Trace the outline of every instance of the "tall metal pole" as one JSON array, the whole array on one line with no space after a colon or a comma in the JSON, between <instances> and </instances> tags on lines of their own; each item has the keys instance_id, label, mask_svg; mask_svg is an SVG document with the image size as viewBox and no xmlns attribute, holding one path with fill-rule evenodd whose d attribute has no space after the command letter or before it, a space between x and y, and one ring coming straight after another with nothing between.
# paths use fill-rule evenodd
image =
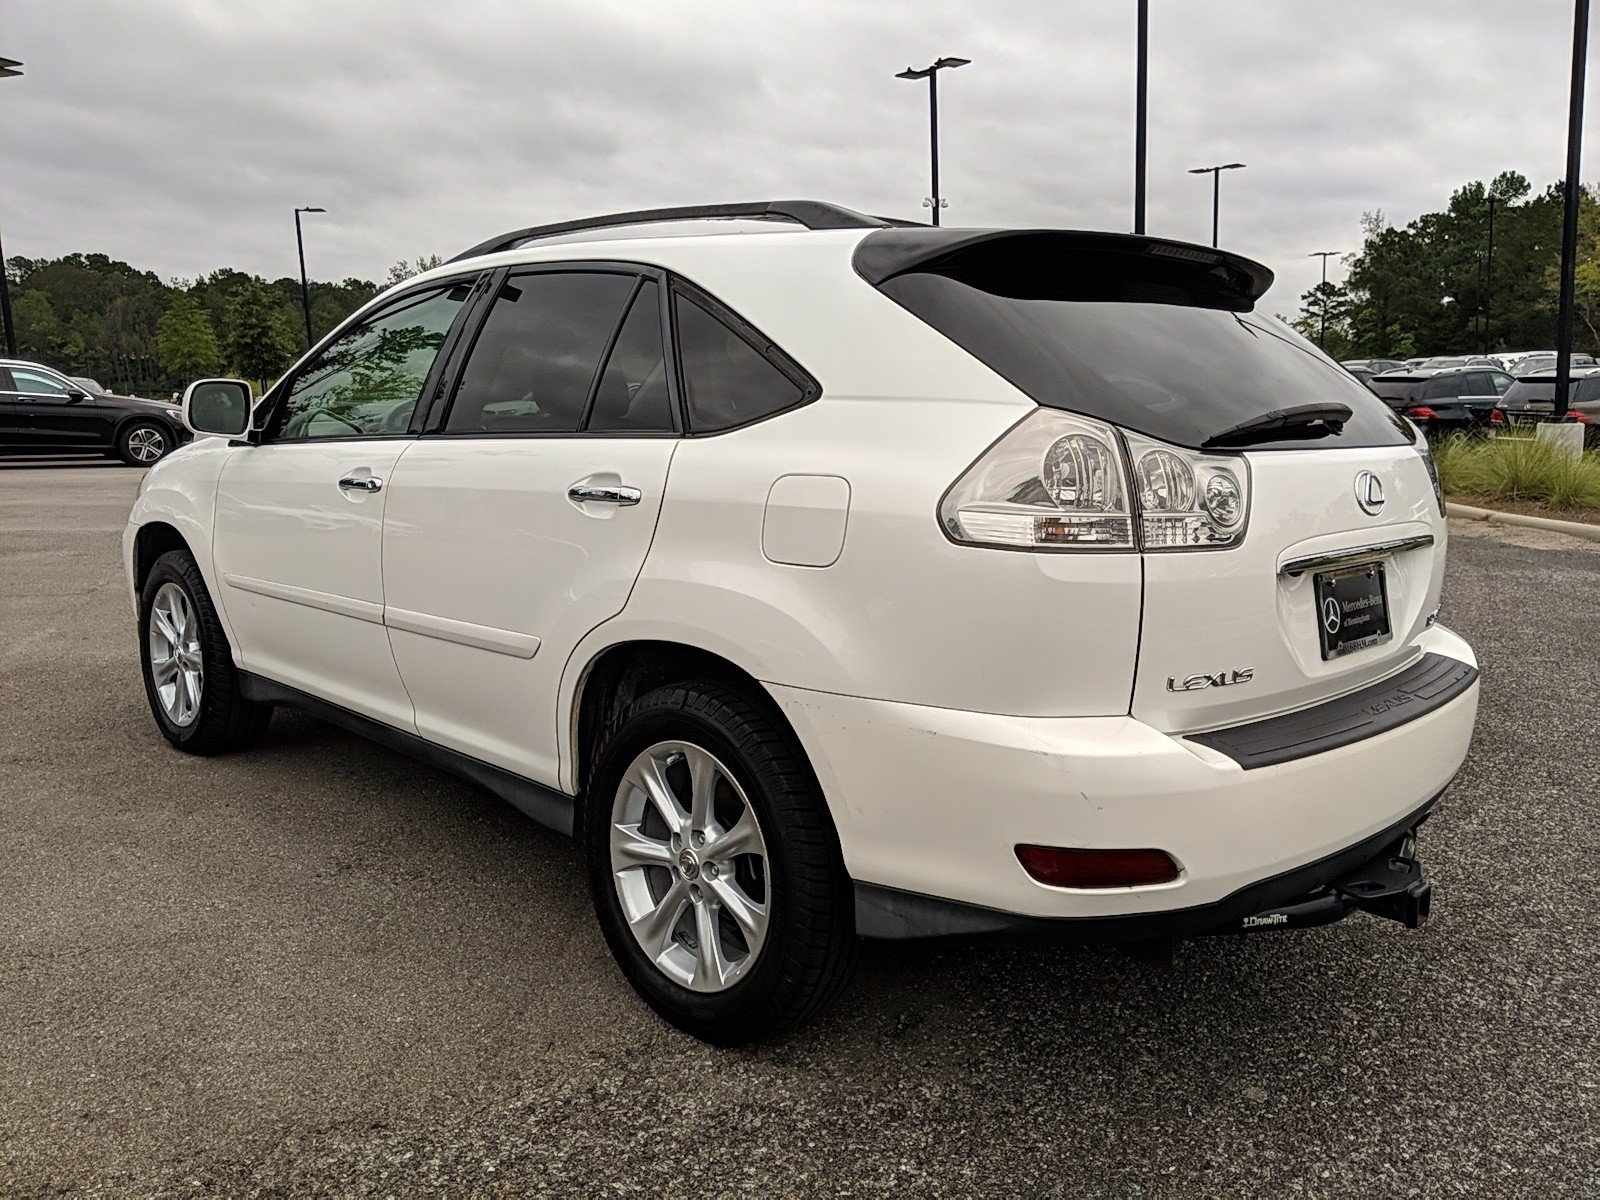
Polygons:
<instances>
[{"instance_id":1,"label":"tall metal pole","mask_svg":"<svg viewBox=\"0 0 1600 1200\"><path fill-rule=\"evenodd\" d=\"M308 280L305 261L301 220L301 209L296 208L294 214L298 256L302 289L302 304L307 345L308 350L311 346L313 339L309 299Z\"/></svg>"},{"instance_id":2,"label":"tall metal pole","mask_svg":"<svg viewBox=\"0 0 1600 1200\"><path fill-rule=\"evenodd\" d=\"M938 154L939 150L938 126L937 75L941 69L950 69L970 64L970 60L946 56L939 59L926 68L920 69L909 68L896 74L897 78L912 80L927 78L929 85L931 195L926 202L932 209L932 225L940 225L941 199L940 195Z\"/></svg>"},{"instance_id":3,"label":"tall metal pole","mask_svg":"<svg viewBox=\"0 0 1600 1200\"><path fill-rule=\"evenodd\" d=\"M1483 353L1487 356L1491 347L1490 328L1492 312L1493 282L1494 219L1498 199L1491 193L1487 198L1488 206L1487 239L1483 328Z\"/></svg>"},{"instance_id":4,"label":"tall metal pole","mask_svg":"<svg viewBox=\"0 0 1600 1200\"><path fill-rule=\"evenodd\" d=\"M1213 236L1212 245L1215 249L1219 244L1220 183L1220 169L1213 171L1214 194L1213 199Z\"/></svg>"},{"instance_id":5,"label":"tall metal pole","mask_svg":"<svg viewBox=\"0 0 1600 1200\"><path fill-rule=\"evenodd\" d=\"M937 70L929 72L930 130L931 194L932 206L932 224L936 227L940 225L940 200L938 154Z\"/></svg>"},{"instance_id":6,"label":"tall metal pole","mask_svg":"<svg viewBox=\"0 0 1600 1200\"><path fill-rule=\"evenodd\" d=\"M1319 348L1325 348L1326 319L1328 306L1327 285L1327 261L1330 256L1338 255L1339 251L1312 252L1309 257L1319 257L1321 261L1321 286L1319 290L1320 312L1319 341Z\"/></svg>"},{"instance_id":7,"label":"tall metal pole","mask_svg":"<svg viewBox=\"0 0 1600 1200\"><path fill-rule=\"evenodd\" d=\"M1138 0L1137 9L1135 170L1134 223L1133 233L1143 235L1146 230L1146 169L1147 135L1148 59L1148 0Z\"/></svg>"},{"instance_id":8,"label":"tall metal pole","mask_svg":"<svg viewBox=\"0 0 1600 1200\"><path fill-rule=\"evenodd\" d=\"M1566 173L1564 185L1564 214L1560 274L1557 349L1557 369L1553 415L1559 420L1567 414L1571 373L1571 355L1580 187L1581 144L1589 0L1575 0Z\"/></svg>"},{"instance_id":9,"label":"tall metal pole","mask_svg":"<svg viewBox=\"0 0 1600 1200\"><path fill-rule=\"evenodd\" d=\"M14 320L9 291L9 282L6 274L3 247L0 247L0 325L4 326L5 346L8 357L16 358L18 352ZM0 79L22 76L20 68L23 64L16 60L0 57Z\"/></svg>"}]
</instances>

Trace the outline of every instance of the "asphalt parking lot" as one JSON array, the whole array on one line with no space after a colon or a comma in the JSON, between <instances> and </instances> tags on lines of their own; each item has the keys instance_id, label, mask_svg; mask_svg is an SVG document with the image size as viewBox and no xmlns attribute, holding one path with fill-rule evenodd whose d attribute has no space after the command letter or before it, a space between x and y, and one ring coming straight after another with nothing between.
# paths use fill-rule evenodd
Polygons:
<instances>
[{"instance_id":1,"label":"asphalt parking lot","mask_svg":"<svg viewBox=\"0 0 1600 1200\"><path fill-rule=\"evenodd\" d=\"M307 718L280 714L260 751L210 762L183 758L161 741L146 711L117 548L139 472L106 463L44 466L0 460L0 1136L0 1194L663 1194L882 1193L1595 1195L1600 1178L1600 553L1563 539L1455 537L1444 618L1478 646L1486 683L1472 757L1422 839L1437 893L1433 925L1419 935L1361 916L1321 931L1215 939L1181 947L1171 972L1101 949L976 945L869 945L853 987L824 1021L765 1049L714 1051L663 1026L636 1001L611 962L590 914L575 848L475 789Z\"/></svg>"}]
</instances>

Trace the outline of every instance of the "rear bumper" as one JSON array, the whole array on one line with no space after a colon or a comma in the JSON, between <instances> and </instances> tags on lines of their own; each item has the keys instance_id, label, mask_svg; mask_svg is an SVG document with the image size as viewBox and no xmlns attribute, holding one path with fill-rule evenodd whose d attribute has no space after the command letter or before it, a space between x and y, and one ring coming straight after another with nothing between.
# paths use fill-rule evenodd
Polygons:
<instances>
[{"instance_id":1,"label":"rear bumper","mask_svg":"<svg viewBox=\"0 0 1600 1200\"><path fill-rule=\"evenodd\" d=\"M812 759L838 829L847 868L864 895L897 893L1011 917L1098 922L1124 918L1170 918L1187 910L1226 906L1198 920L1193 932L1231 920L1233 907L1269 908L1318 887L1320 867L1371 851L1411 826L1448 785L1466 756L1480 690L1475 679L1452 699L1416 718L1331 749L1250 769L1193 739L1165 734L1131 718L1020 718L874 701L775 686L771 688ZM1094 848L1155 847L1170 853L1182 868L1178 881L1154 886L1088 890L1048 887L1027 876L1014 855L1017 843ZM1437 625L1421 637L1424 651L1476 666L1470 647ZM1114 936L1145 936L1135 925L1103 927Z\"/></svg>"}]
</instances>

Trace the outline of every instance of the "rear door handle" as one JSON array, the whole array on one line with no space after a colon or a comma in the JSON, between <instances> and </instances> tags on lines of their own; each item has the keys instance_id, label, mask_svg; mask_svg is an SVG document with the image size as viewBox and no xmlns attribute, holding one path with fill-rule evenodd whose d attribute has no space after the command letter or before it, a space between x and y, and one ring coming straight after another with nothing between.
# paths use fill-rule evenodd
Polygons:
<instances>
[{"instance_id":1,"label":"rear door handle","mask_svg":"<svg viewBox=\"0 0 1600 1200\"><path fill-rule=\"evenodd\" d=\"M370 475L366 476L347 476L340 479L338 483L339 488L346 491L359 491L373 493L380 491L383 485L383 481L380 477Z\"/></svg>"},{"instance_id":2,"label":"rear door handle","mask_svg":"<svg viewBox=\"0 0 1600 1200\"><path fill-rule=\"evenodd\" d=\"M568 493L569 499L582 503L608 503L623 506L638 505L643 497L640 489L624 485L604 485L577 483L570 487Z\"/></svg>"}]
</instances>

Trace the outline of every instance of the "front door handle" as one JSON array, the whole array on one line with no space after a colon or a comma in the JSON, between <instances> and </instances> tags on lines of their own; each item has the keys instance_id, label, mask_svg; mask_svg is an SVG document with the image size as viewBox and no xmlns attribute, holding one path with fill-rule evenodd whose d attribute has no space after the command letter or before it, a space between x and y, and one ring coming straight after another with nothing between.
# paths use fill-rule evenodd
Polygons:
<instances>
[{"instance_id":1,"label":"front door handle","mask_svg":"<svg viewBox=\"0 0 1600 1200\"><path fill-rule=\"evenodd\" d=\"M575 502L609 503L624 506L638 505L643 497L640 489L623 485L604 485L577 483L569 487L568 497Z\"/></svg>"},{"instance_id":2,"label":"front door handle","mask_svg":"<svg viewBox=\"0 0 1600 1200\"><path fill-rule=\"evenodd\" d=\"M347 476L340 479L338 483L339 488L346 491L359 491L373 493L380 491L383 485L383 481L380 477L370 475L366 476Z\"/></svg>"}]
</instances>

